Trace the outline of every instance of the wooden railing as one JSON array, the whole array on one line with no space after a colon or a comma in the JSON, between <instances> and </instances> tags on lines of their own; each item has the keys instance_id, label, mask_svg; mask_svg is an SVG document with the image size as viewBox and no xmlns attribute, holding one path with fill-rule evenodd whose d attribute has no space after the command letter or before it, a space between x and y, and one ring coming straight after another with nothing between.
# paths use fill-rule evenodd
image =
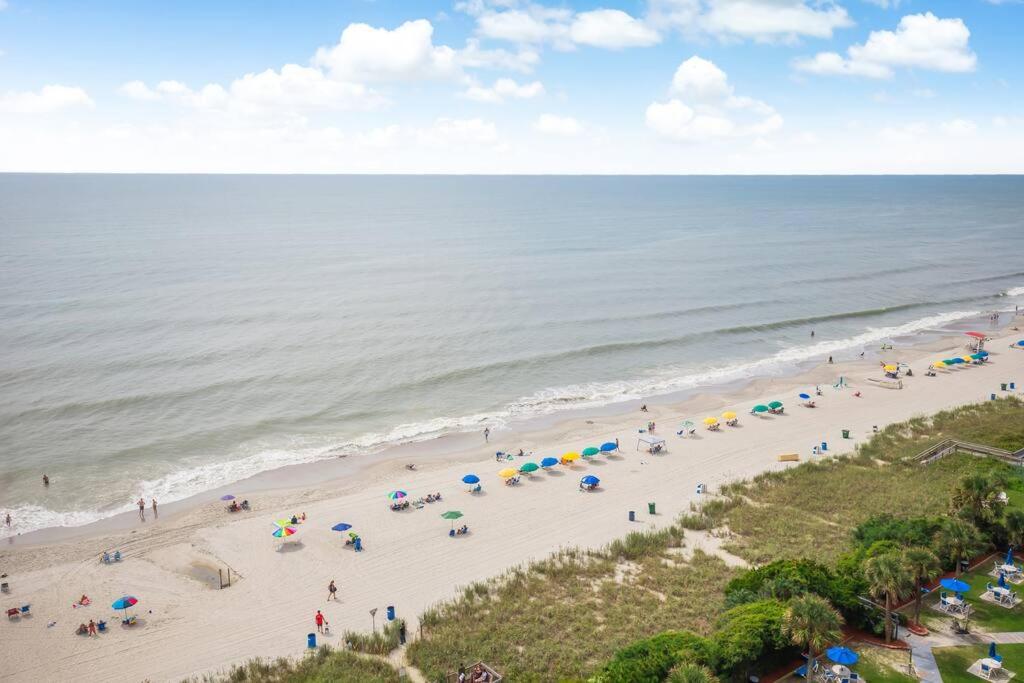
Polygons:
<instances>
[{"instance_id":1,"label":"wooden railing","mask_svg":"<svg viewBox=\"0 0 1024 683\"><path fill-rule=\"evenodd\" d=\"M945 439L915 456L912 460L925 464L935 461L956 452L961 452L980 457L992 457L1016 465L1024 465L1024 449L1015 453L994 447L951 439Z\"/></svg>"}]
</instances>

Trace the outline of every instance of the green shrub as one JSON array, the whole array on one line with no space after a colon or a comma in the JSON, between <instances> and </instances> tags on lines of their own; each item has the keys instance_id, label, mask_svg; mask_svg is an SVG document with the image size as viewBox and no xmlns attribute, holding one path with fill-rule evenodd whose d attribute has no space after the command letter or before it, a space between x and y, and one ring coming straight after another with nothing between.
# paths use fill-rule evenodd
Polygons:
<instances>
[{"instance_id":1,"label":"green shrub","mask_svg":"<svg viewBox=\"0 0 1024 683\"><path fill-rule=\"evenodd\" d=\"M901 546L928 546L941 525L943 519L936 517L917 517L906 519L897 518L889 513L874 516L864 521L855 528L852 535L856 543L860 547L867 548L877 541L887 540L894 541Z\"/></svg>"},{"instance_id":2,"label":"green shrub","mask_svg":"<svg viewBox=\"0 0 1024 683\"><path fill-rule=\"evenodd\" d=\"M661 683L675 666L682 662L703 663L706 657L708 645L704 638L685 631L667 631L652 637L638 641L618 651L611 660L596 674L590 679L590 683Z\"/></svg>"},{"instance_id":3,"label":"green shrub","mask_svg":"<svg viewBox=\"0 0 1024 683\"><path fill-rule=\"evenodd\" d=\"M790 642L781 629L787 607L776 599L768 599L737 606L724 613L718 621L717 629L709 639L714 658L714 669L724 676L743 673L747 667L766 658L776 652L790 647Z\"/></svg>"}]
</instances>

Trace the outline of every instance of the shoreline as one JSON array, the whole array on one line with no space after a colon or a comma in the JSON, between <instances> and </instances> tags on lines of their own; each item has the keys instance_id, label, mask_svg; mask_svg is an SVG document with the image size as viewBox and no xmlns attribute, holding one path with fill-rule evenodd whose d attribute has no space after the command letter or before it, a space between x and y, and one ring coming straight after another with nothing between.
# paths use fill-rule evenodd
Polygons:
<instances>
[{"instance_id":1,"label":"shoreline","mask_svg":"<svg viewBox=\"0 0 1024 683\"><path fill-rule=\"evenodd\" d=\"M761 378L727 395L704 392L672 405L648 401L649 411L558 421L547 428L517 436L524 449L553 455L619 437L623 452L523 480L516 488L501 486L493 456L484 455L480 444L423 459L415 472L406 471L401 457L375 463L359 475L252 496L253 512L227 515L219 501L123 530L111 530L56 542L9 545L0 550L0 560L13 590L9 602L30 602L36 617L2 625L12 653L4 673L15 680L177 679L218 670L252 657L287 656L302 653L315 609L324 609L333 633L323 641L338 646L343 630L366 630L369 609L393 605L413 630L423 609L453 596L459 588L568 547L597 548L630 532L668 525L695 500L698 482L712 491L726 482L793 466L776 460L778 454L798 452L807 461L813 445L828 440L830 454L843 455L887 424L988 398L1004 380L1024 377L1024 352L1006 349L1012 336L993 334L991 363L942 371L934 378L923 377L924 362L960 352L966 339L960 335L891 354L922 369L898 391L877 387L865 378L880 376L877 359L818 366L793 378ZM110 618L109 601L125 592L138 596L140 625L87 640L71 635L80 617ZM442 491L443 502L398 513L388 510L385 493L396 486L407 486L411 498ZM655 456L634 450L636 429L649 419L658 423L669 450ZM304 512L310 515L292 541L283 543L269 537L274 519ZM352 524L365 540L366 551L359 554L343 548L342 536L329 528L341 520ZM728 408L740 413L740 426L708 433L699 422ZM452 540L441 512L460 509L472 533ZM751 404L776 398L786 402L786 414L759 418L748 415ZM798 407L794 390L821 384L824 393L814 410ZM230 589L211 590L207 581L226 566L238 577ZM482 478L484 493L471 496L458 479L469 470ZM580 492L575 483L581 474L599 475L602 487L591 493ZM96 561L103 548L123 550L124 561L108 566ZM674 434L682 417L695 421L696 437L679 438ZM337 578L342 600L324 603L326 583ZM84 592L97 604L80 614L69 607ZM837 374L849 378L851 389L833 389ZM486 449L491 452L509 447L501 440ZM646 513L648 502L657 502L657 515ZM627 510L638 511L636 522L627 520ZM851 439L840 439L840 429L850 429ZM131 650L130 661L114 655Z\"/></svg>"},{"instance_id":2,"label":"shoreline","mask_svg":"<svg viewBox=\"0 0 1024 683\"><path fill-rule=\"evenodd\" d=\"M886 358L895 362L905 357L913 361L926 353L953 346L963 333L952 329L926 329L907 336L908 344L890 352L868 351L863 360L847 360L832 364L808 360L795 363L793 370L775 375L752 376L697 388L669 392L644 399L630 399L597 406L575 408L519 419L506 428L493 431L491 443L481 444L478 432L456 432L388 446L378 451L281 466L171 502L158 504L161 517L166 522L216 501L226 493L236 494L240 499L264 494L273 497L286 496L295 490L315 486L343 492L343 483L352 478L373 477L376 471L392 472L396 461L413 461L419 467L473 462L483 452L498 444L497 449L515 451L531 440L531 435L550 429L565 428L575 422L622 417L643 404L682 413L691 405L695 408L718 397L744 395L755 387L783 383L805 384L826 369L855 371L864 363ZM78 526L52 526L0 538L12 546L35 546L77 539L85 539L137 528L137 511L128 510ZM993 336L1006 334L1020 318L1011 311L1000 311L1010 320L986 332ZM965 329L990 327L991 323L980 317L959 320L955 324ZM146 515L152 515L147 503Z\"/></svg>"}]
</instances>

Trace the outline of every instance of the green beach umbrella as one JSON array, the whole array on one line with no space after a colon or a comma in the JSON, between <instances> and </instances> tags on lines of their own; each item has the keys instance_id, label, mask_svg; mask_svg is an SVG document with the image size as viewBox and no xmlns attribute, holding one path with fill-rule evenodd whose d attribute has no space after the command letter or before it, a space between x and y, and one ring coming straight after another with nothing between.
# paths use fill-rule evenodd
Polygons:
<instances>
[{"instance_id":1,"label":"green beach umbrella","mask_svg":"<svg viewBox=\"0 0 1024 683\"><path fill-rule=\"evenodd\" d=\"M777 409L783 406L782 402L775 400L777 401L772 401L768 403L768 407L771 409Z\"/></svg>"},{"instance_id":2,"label":"green beach umbrella","mask_svg":"<svg viewBox=\"0 0 1024 683\"><path fill-rule=\"evenodd\" d=\"M586 457L596 455L600 452L599 448L593 446L589 446L581 451L581 454Z\"/></svg>"},{"instance_id":3,"label":"green beach umbrella","mask_svg":"<svg viewBox=\"0 0 1024 683\"><path fill-rule=\"evenodd\" d=\"M519 472L524 473L531 473L536 471L540 468L536 463L530 462L526 462L519 468Z\"/></svg>"},{"instance_id":4,"label":"green beach umbrella","mask_svg":"<svg viewBox=\"0 0 1024 683\"><path fill-rule=\"evenodd\" d=\"M768 412L769 410L768 406L762 404L758 404L753 407L752 411L755 413L759 413Z\"/></svg>"},{"instance_id":5,"label":"green beach umbrella","mask_svg":"<svg viewBox=\"0 0 1024 683\"><path fill-rule=\"evenodd\" d=\"M452 527L454 530L454 520L461 518L464 514L459 511L456 511L448 511L442 514L441 517L452 521Z\"/></svg>"}]
</instances>

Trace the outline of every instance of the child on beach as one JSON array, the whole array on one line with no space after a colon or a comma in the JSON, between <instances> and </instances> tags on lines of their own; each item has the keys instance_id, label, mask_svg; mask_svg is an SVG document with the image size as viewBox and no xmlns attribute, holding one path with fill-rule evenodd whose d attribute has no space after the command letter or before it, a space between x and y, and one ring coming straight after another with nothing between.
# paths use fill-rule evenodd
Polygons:
<instances>
[{"instance_id":1,"label":"child on beach","mask_svg":"<svg viewBox=\"0 0 1024 683\"><path fill-rule=\"evenodd\" d=\"M315 622L317 627L317 631L322 634L324 633L324 628L328 623L321 611L318 610L315 616Z\"/></svg>"}]
</instances>

